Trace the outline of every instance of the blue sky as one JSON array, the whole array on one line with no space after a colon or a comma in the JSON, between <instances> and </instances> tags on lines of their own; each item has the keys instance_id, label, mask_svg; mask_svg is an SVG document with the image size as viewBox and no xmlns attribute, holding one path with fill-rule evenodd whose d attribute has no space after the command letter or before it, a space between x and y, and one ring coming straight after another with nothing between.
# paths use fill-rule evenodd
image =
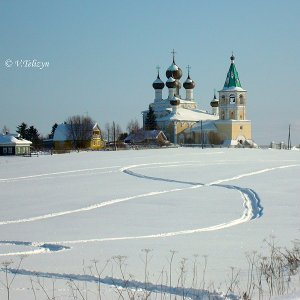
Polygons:
<instances>
[{"instance_id":1,"label":"blue sky","mask_svg":"<svg viewBox=\"0 0 300 300\"><path fill-rule=\"evenodd\" d=\"M288 125L292 124L292 144L300 144L300 108L298 101L300 90L300 61L299 57L300 41L300 1L295 0L283 1L171 1L76 1L14 1L2 0L0 4L0 104L0 130L5 124L13 132L21 122L33 125L43 134L49 133L53 124L64 122L70 115L87 113L103 127L105 123L115 121L125 130L129 120L137 118L141 123L141 112L154 100L154 91L151 85L156 76L156 66L161 65L162 79L166 80L165 71L171 63L173 47L176 52L176 62L184 71L182 79L186 78L186 66L191 65L191 76L196 83L194 94L200 108L209 110L214 89L222 89L230 62L229 58L233 50L242 86L248 91L248 118L252 120L254 140L260 144L267 144L271 141L287 141ZM50 63L43 69L16 66L16 60L35 60ZM9 58L13 63L10 68L4 64Z\"/></svg>"}]
</instances>

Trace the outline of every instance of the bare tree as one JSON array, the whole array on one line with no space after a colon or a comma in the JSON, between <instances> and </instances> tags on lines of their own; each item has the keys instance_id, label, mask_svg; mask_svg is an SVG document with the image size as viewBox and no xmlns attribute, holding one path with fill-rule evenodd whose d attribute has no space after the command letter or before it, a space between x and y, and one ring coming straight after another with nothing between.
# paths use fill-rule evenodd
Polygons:
<instances>
[{"instance_id":1,"label":"bare tree","mask_svg":"<svg viewBox=\"0 0 300 300\"><path fill-rule=\"evenodd\" d=\"M2 132L4 135L10 133L10 130L5 124L2 129Z\"/></svg>"},{"instance_id":2,"label":"bare tree","mask_svg":"<svg viewBox=\"0 0 300 300\"><path fill-rule=\"evenodd\" d=\"M136 133L139 129L140 131L140 126L138 121L137 120L137 119L133 120L130 120L127 125L127 129L129 133Z\"/></svg>"},{"instance_id":3,"label":"bare tree","mask_svg":"<svg viewBox=\"0 0 300 300\"><path fill-rule=\"evenodd\" d=\"M117 140L119 140L120 135L122 134L122 130L121 126L117 123L115 125L115 132Z\"/></svg>"},{"instance_id":4,"label":"bare tree","mask_svg":"<svg viewBox=\"0 0 300 300\"><path fill-rule=\"evenodd\" d=\"M92 130L95 123L89 116L75 115L70 117L66 120L66 123L68 127L68 138L72 141L74 149L84 148L88 147L87 146L88 141L92 138Z\"/></svg>"},{"instance_id":5,"label":"bare tree","mask_svg":"<svg viewBox=\"0 0 300 300\"><path fill-rule=\"evenodd\" d=\"M111 142L113 142L119 140L120 135L122 134L122 130L121 126L117 123L113 122L111 124L107 122L105 125L105 131L104 136L108 143Z\"/></svg>"},{"instance_id":6,"label":"bare tree","mask_svg":"<svg viewBox=\"0 0 300 300\"><path fill-rule=\"evenodd\" d=\"M104 137L107 141L109 143L112 139L112 132L110 123L107 122L105 125L105 130Z\"/></svg>"}]
</instances>

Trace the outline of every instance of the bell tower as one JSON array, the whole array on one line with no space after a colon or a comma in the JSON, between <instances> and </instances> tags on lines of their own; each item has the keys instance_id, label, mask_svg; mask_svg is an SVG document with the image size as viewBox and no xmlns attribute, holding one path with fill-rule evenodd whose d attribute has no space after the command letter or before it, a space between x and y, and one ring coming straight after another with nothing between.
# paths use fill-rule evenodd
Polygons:
<instances>
[{"instance_id":1,"label":"bell tower","mask_svg":"<svg viewBox=\"0 0 300 300\"><path fill-rule=\"evenodd\" d=\"M246 120L246 105L247 91L242 88L236 68L234 62L235 58L233 55L229 58L231 59L231 63L225 82L223 89L219 91L219 115L221 120Z\"/></svg>"},{"instance_id":2,"label":"bell tower","mask_svg":"<svg viewBox=\"0 0 300 300\"><path fill-rule=\"evenodd\" d=\"M238 73L236 69L235 62L235 58L233 54L230 58L231 62L226 78L223 89L219 91L219 119L216 125L229 145L233 145L236 143L243 144L247 141L252 141L251 130L251 121L247 120L246 113L247 91L243 89L240 82Z\"/></svg>"}]
</instances>

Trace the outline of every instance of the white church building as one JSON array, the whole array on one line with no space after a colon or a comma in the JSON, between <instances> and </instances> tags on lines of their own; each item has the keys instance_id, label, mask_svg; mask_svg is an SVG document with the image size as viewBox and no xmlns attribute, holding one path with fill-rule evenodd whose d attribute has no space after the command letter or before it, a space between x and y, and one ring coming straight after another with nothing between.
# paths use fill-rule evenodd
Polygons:
<instances>
[{"instance_id":1,"label":"white church building","mask_svg":"<svg viewBox=\"0 0 300 300\"><path fill-rule=\"evenodd\" d=\"M182 77L182 70L176 64L173 50L173 62L166 71L166 84L160 79L159 68L156 80L152 84L155 91L155 96L154 100L150 105L155 114L158 128L162 130L170 141L176 144L221 144L224 146L245 146L252 147L256 145L252 142L251 127L251 121L246 118L247 91L242 88L235 65L235 58L232 54L230 58L231 62L223 88L219 92L219 100L215 95L210 104L212 108L211 112L199 109L193 94L195 83L190 76L190 68L188 67L187 79L182 83L185 90L184 98L180 93L182 86L180 80ZM163 90L166 86L168 90L168 97L163 100ZM144 126L148 110L142 112Z\"/></svg>"}]
</instances>

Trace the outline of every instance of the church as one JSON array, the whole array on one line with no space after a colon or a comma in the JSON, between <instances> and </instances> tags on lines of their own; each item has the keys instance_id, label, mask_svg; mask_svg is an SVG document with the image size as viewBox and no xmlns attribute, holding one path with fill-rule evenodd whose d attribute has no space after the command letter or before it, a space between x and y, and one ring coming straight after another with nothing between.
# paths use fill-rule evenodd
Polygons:
<instances>
[{"instance_id":1,"label":"church","mask_svg":"<svg viewBox=\"0 0 300 300\"><path fill-rule=\"evenodd\" d=\"M251 127L251 121L247 119L246 113L247 97L247 91L242 88L235 64L235 58L232 54L230 58L230 65L223 88L219 92L219 98L215 95L210 103L211 107L211 112L199 109L194 97L193 92L196 84L190 75L190 66L187 67L188 71L187 77L183 84L185 91L184 97L181 96L181 91L182 85L180 81L182 77L182 70L175 62L175 53L173 49L173 60L171 65L166 71L166 80L165 84L161 79L158 67L157 77L152 85L155 92L154 100L150 105L155 115L156 119L157 127L164 132L168 139L175 144L187 144L220 145L230 147L254 147L255 145L252 140ZM147 115L149 110L142 111L144 129ZM168 95L166 99L163 99L163 90L166 86L168 90Z\"/></svg>"}]
</instances>

